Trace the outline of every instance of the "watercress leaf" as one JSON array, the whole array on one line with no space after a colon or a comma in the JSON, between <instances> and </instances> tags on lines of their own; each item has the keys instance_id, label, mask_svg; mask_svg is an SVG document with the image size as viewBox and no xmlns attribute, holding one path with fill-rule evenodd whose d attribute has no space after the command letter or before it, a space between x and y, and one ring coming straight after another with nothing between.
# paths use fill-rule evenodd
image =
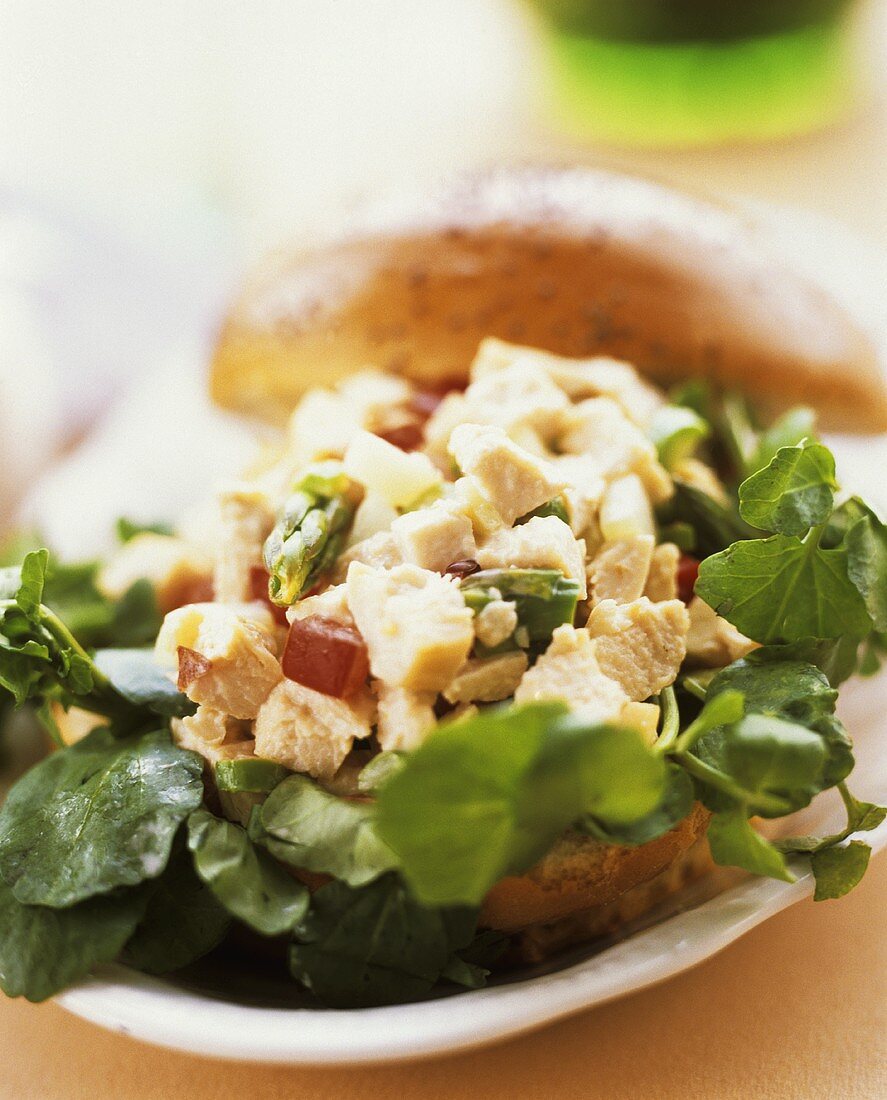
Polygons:
<instances>
[{"instance_id":1,"label":"watercress leaf","mask_svg":"<svg viewBox=\"0 0 887 1100\"><path fill-rule=\"evenodd\" d=\"M148 892L148 903L144 916L123 950L120 961L136 969L153 974L165 974L190 964L213 950L224 938L231 924L231 918L209 889L196 875L187 849L182 847L173 854L164 872Z\"/></svg>"},{"instance_id":2,"label":"watercress leaf","mask_svg":"<svg viewBox=\"0 0 887 1100\"><path fill-rule=\"evenodd\" d=\"M585 816L576 824L580 830L606 843L630 846L638 846L665 834L686 818L692 809L694 798L694 787L691 778L679 765L670 762L667 766L666 783L660 802L649 814L635 822L623 825L606 824L590 815Z\"/></svg>"},{"instance_id":3,"label":"watercress leaf","mask_svg":"<svg viewBox=\"0 0 887 1100\"><path fill-rule=\"evenodd\" d=\"M661 525L688 524L695 533L695 552L704 556L715 554L738 540L749 538L755 533L740 517L735 508L712 497L679 478L674 478L674 493L671 499L657 509L657 519Z\"/></svg>"},{"instance_id":4,"label":"watercress leaf","mask_svg":"<svg viewBox=\"0 0 887 1100\"><path fill-rule=\"evenodd\" d=\"M851 841L845 846L828 847L815 852L812 856L811 863L816 882L814 896L815 901L839 898L843 896L856 886L865 874L871 853L870 846L860 841Z\"/></svg>"},{"instance_id":5,"label":"watercress leaf","mask_svg":"<svg viewBox=\"0 0 887 1100\"><path fill-rule=\"evenodd\" d=\"M18 606L27 617L32 618L36 615L41 604L49 557L49 552L44 548L26 554L21 567L20 578L20 583L14 597Z\"/></svg>"},{"instance_id":6,"label":"watercress leaf","mask_svg":"<svg viewBox=\"0 0 887 1100\"><path fill-rule=\"evenodd\" d=\"M259 933L270 936L279 935L290 930L307 910L309 897L306 887L292 878L264 851L255 845L241 826L216 817L204 810L196 810L188 819L188 845L193 855L194 867L197 874L228 912Z\"/></svg>"},{"instance_id":7,"label":"watercress leaf","mask_svg":"<svg viewBox=\"0 0 887 1100\"><path fill-rule=\"evenodd\" d=\"M851 497L836 506L824 527L820 543L825 548L834 548L842 544L849 530L861 519L870 513L868 506L858 497Z\"/></svg>"},{"instance_id":8,"label":"watercress leaf","mask_svg":"<svg viewBox=\"0 0 887 1100\"><path fill-rule=\"evenodd\" d=\"M4 932L0 940L0 987L8 997L23 996L34 1002L43 1001L85 976L97 965L113 960L132 933L144 913L147 896L142 889L87 900L65 910L20 904L8 885L0 880L0 924Z\"/></svg>"},{"instance_id":9,"label":"watercress leaf","mask_svg":"<svg viewBox=\"0 0 887 1100\"><path fill-rule=\"evenodd\" d=\"M95 666L106 676L115 690L134 707L146 708L154 714L164 717L184 717L194 714L196 705L179 691L166 672L155 661L153 651L149 649L104 649L97 651L94 657Z\"/></svg>"},{"instance_id":10,"label":"watercress leaf","mask_svg":"<svg viewBox=\"0 0 887 1100\"><path fill-rule=\"evenodd\" d=\"M739 867L752 873L791 882L795 881L795 877L787 866L784 855L768 841L753 829L743 808L739 808L726 812L714 814L708 826L708 838L712 856L718 865Z\"/></svg>"},{"instance_id":11,"label":"watercress leaf","mask_svg":"<svg viewBox=\"0 0 887 1100\"><path fill-rule=\"evenodd\" d=\"M877 632L887 632L887 527L870 511L847 531L845 542L848 560L848 575L862 596Z\"/></svg>"},{"instance_id":12,"label":"watercress leaf","mask_svg":"<svg viewBox=\"0 0 887 1100\"><path fill-rule=\"evenodd\" d=\"M834 715L837 693L821 670L803 661L782 659L777 647L763 647L719 672L709 687L709 698L715 698L726 691L735 690L742 692L749 712L777 717L800 723L818 734L823 740L827 754L822 777L822 789L834 786L849 774L854 764L851 742L842 723Z\"/></svg>"},{"instance_id":13,"label":"watercress leaf","mask_svg":"<svg viewBox=\"0 0 887 1100\"><path fill-rule=\"evenodd\" d=\"M107 631L107 642L118 647L135 647L147 645L153 642L159 631L163 617L159 607L154 586L146 579L139 579L134 582L113 608L112 615Z\"/></svg>"},{"instance_id":14,"label":"watercress leaf","mask_svg":"<svg viewBox=\"0 0 887 1100\"><path fill-rule=\"evenodd\" d=\"M443 910L425 908L416 902L395 875L387 875L357 890L337 880L320 888L313 896L310 911L296 926L289 959L292 975L330 1007L354 1008L411 1001L428 994L450 962L453 953L467 944L454 942Z\"/></svg>"},{"instance_id":15,"label":"watercress leaf","mask_svg":"<svg viewBox=\"0 0 887 1100\"><path fill-rule=\"evenodd\" d=\"M728 729L724 742L723 770L745 790L754 794L775 795L789 803L794 810L806 806L821 789L827 750L822 738L805 727L769 716L752 714Z\"/></svg>"},{"instance_id":16,"label":"watercress leaf","mask_svg":"<svg viewBox=\"0 0 887 1100\"><path fill-rule=\"evenodd\" d=\"M345 800L327 792L306 776L291 775L275 788L253 818L252 837L277 858L293 866L316 872L329 874L353 886L361 886L397 866L397 856L377 835L375 824L375 809L372 804Z\"/></svg>"},{"instance_id":17,"label":"watercress leaf","mask_svg":"<svg viewBox=\"0 0 887 1100\"><path fill-rule=\"evenodd\" d=\"M474 717L439 727L380 790L378 800L378 831L400 858L402 872L421 903L434 905L477 904L499 877L523 871L541 857L565 828L588 812L608 824L626 825L639 820L658 807L666 781L666 766L634 730L585 724L558 702L487 709Z\"/></svg>"},{"instance_id":18,"label":"watercress leaf","mask_svg":"<svg viewBox=\"0 0 887 1100\"><path fill-rule=\"evenodd\" d=\"M795 446L804 440L814 438L816 433L816 414L813 409L803 406L797 406L787 411L761 433L750 472L762 469L770 463L780 449Z\"/></svg>"},{"instance_id":19,"label":"watercress leaf","mask_svg":"<svg viewBox=\"0 0 887 1100\"><path fill-rule=\"evenodd\" d=\"M753 652L719 672L709 685L707 699L713 700L727 691L740 692L744 698L747 711L792 719L806 725L834 712L838 693L829 683L823 672L811 664L798 660L773 659L776 655L765 648Z\"/></svg>"},{"instance_id":20,"label":"watercress leaf","mask_svg":"<svg viewBox=\"0 0 887 1100\"><path fill-rule=\"evenodd\" d=\"M358 778L358 789L363 793L375 793L388 779L399 771L404 764L405 758L402 753L395 751L383 751L371 759L368 764L363 767Z\"/></svg>"},{"instance_id":21,"label":"watercress leaf","mask_svg":"<svg viewBox=\"0 0 887 1100\"><path fill-rule=\"evenodd\" d=\"M116 523L115 528L118 540L124 544L139 534L149 533L167 536L172 536L175 532L170 524L163 522L139 522L126 517L119 517Z\"/></svg>"},{"instance_id":22,"label":"watercress leaf","mask_svg":"<svg viewBox=\"0 0 887 1100\"><path fill-rule=\"evenodd\" d=\"M202 759L173 745L166 730L116 740L108 729L98 729L76 744L42 760L14 785L0 813L0 872L20 902L64 908L92 896L159 876L167 865L173 838L181 822L202 802Z\"/></svg>"},{"instance_id":23,"label":"watercress leaf","mask_svg":"<svg viewBox=\"0 0 887 1100\"><path fill-rule=\"evenodd\" d=\"M796 538L779 534L765 540L740 541L701 563L695 591L706 603L748 637L761 643L790 643L809 638L865 637L871 628L871 620L862 597L848 576L847 554L844 549L822 550L813 539L803 542Z\"/></svg>"},{"instance_id":24,"label":"watercress leaf","mask_svg":"<svg viewBox=\"0 0 887 1100\"><path fill-rule=\"evenodd\" d=\"M711 434L711 429L706 420L693 410L685 406L675 405L663 405L654 415L647 433L657 449L659 459L667 469L672 470L687 458L691 457L701 442Z\"/></svg>"},{"instance_id":25,"label":"watercress leaf","mask_svg":"<svg viewBox=\"0 0 887 1100\"><path fill-rule=\"evenodd\" d=\"M467 962L455 953L450 958L442 970L440 977L460 986L472 989L483 988L490 971L483 967Z\"/></svg>"},{"instance_id":26,"label":"watercress leaf","mask_svg":"<svg viewBox=\"0 0 887 1100\"><path fill-rule=\"evenodd\" d=\"M829 519L834 501L834 492L837 487L834 458L830 450L820 443L807 440L795 446L781 448L767 466L747 478L739 487L739 508L741 517L752 526L762 530L789 535L800 535Z\"/></svg>"}]
</instances>

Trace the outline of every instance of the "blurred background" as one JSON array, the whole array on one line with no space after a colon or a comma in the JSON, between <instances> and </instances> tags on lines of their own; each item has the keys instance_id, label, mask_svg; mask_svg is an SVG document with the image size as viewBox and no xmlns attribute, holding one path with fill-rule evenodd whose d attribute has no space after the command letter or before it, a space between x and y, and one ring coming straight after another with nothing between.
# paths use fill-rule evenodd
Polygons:
<instances>
[{"instance_id":1,"label":"blurred background","mask_svg":"<svg viewBox=\"0 0 887 1100\"><path fill-rule=\"evenodd\" d=\"M0 507L8 521L17 498L51 456L76 444L117 395L164 363L171 411L179 393L190 418L219 311L250 261L269 246L310 240L355 205L402 188L420 189L455 171L514 161L591 162L658 176L679 185L804 208L839 222L875 249L887 244L887 7L884 0L450 0L254 0L156 0L151 6L99 0L3 0L0 4L0 390Z\"/></svg>"}]
</instances>

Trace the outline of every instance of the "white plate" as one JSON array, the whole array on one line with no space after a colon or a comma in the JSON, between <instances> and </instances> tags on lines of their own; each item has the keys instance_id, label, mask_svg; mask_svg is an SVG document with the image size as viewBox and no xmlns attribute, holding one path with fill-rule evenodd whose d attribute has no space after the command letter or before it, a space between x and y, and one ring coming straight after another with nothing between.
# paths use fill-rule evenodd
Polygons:
<instances>
[{"instance_id":1,"label":"white plate","mask_svg":"<svg viewBox=\"0 0 887 1100\"><path fill-rule=\"evenodd\" d=\"M764 920L810 894L813 878L799 860L795 884L752 878L700 903L698 894L688 890L676 903L685 907L660 922L557 972L423 1003L357 1011L334 1011L306 1008L272 1008L235 1004L112 966L56 998L69 1011L115 1031L188 1052L232 1059L287 1063L357 1064L388 1061L466 1049L509 1037L664 980L712 956ZM879 291L885 284L885 257L840 228L802 212L755 209L780 251L794 264L812 275L844 302L876 336L887 363L887 334L883 330ZM858 765L853 787L860 798L887 799L887 760L876 743L884 731L885 674L872 680L849 685L842 694L841 712L856 740ZM884 487L875 483L879 469L883 472L885 441L858 441L834 440L845 479L884 503ZM801 817L806 828L839 828L843 821L836 796L827 795ZM876 851L887 844L887 823L866 837Z\"/></svg>"}]
</instances>

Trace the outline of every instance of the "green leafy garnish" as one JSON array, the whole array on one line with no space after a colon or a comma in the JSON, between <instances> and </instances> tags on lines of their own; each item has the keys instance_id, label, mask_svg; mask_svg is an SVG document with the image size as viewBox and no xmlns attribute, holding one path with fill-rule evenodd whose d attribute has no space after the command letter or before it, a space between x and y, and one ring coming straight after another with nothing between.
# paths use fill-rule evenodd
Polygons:
<instances>
[{"instance_id":1,"label":"green leafy garnish","mask_svg":"<svg viewBox=\"0 0 887 1100\"><path fill-rule=\"evenodd\" d=\"M748 637L763 644L790 644L839 639L847 655L887 619L887 534L883 525L863 503L852 500L834 509L834 461L830 451L817 442L807 441L779 449L766 467L750 477L739 488L740 514L763 529L777 532L769 538L739 541L701 563L696 593Z\"/></svg>"},{"instance_id":2,"label":"green leafy garnish","mask_svg":"<svg viewBox=\"0 0 887 1100\"><path fill-rule=\"evenodd\" d=\"M811 864L816 880L814 896L815 901L839 898L843 896L855 887L862 879L867 868L871 853L870 847L861 841L852 841L845 846L820 849L812 855Z\"/></svg>"},{"instance_id":3,"label":"green leafy garnish","mask_svg":"<svg viewBox=\"0 0 887 1100\"><path fill-rule=\"evenodd\" d=\"M163 522L143 522L135 521L127 517L119 517L116 523L116 533L120 542L125 543L129 541L137 535L147 533L171 537L174 533L174 529L170 524Z\"/></svg>"},{"instance_id":4,"label":"green leafy garnish","mask_svg":"<svg viewBox=\"0 0 887 1100\"><path fill-rule=\"evenodd\" d=\"M374 808L371 804L345 800L327 792L306 776L292 775L273 790L263 805L254 811L249 831L254 840L283 862L309 871L330 874L352 886L363 885L397 866L397 856L377 835Z\"/></svg>"},{"instance_id":5,"label":"green leafy garnish","mask_svg":"<svg viewBox=\"0 0 887 1100\"><path fill-rule=\"evenodd\" d=\"M325 1004L335 1007L360 1007L408 1002L426 995L445 972L457 980L467 977L473 985L479 975L455 953L469 946L474 936L476 912L425 908L416 902L395 875L387 875L357 890L341 882L328 883L314 894L310 911L295 928L295 940L290 949L290 967L293 975Z\"/></svg>"},{"instance_id":6,"label":"green leafy garnish","mask_svg":"<svg viewBox=\"0 0 887 1100\"><path fill-rule=\"evenodd\" d=\"M682 462L693 455L697 448L711 433L711 428L707 421L692 409L685 406L673 405L664 405L655 413L649 428L649 435L657 450L660 462L669 470L673 470Z\"/></svg>"},{"instance_id":7,"label":"green leafy garnish","mask_svg":"<svg viewBox=\"0 0 887 1100\"><path fill-rule=\"evenodd\" d=\"M165 730L116 740L107 729L98 729L74 746L58 751L39 763L14 785L0 813L0 872L20 902L64 908L85 899L160 876L166 866L176 830L203 797L201 758L173 746Z\"/></svg>"},{"instance_id":8,"label":"green leafy garnish","mask_svg":"<svg viewBox=\"0 0 887 1100\"><path fill-rule=\"evenodd\" d=\"M713 815L708 828L708 838L713 858L718 864L738 867L753 873L790 882L795 881L795 877L788 867L784 855L752 827L744 809L738 808Z\"/></svg>"},{"instance_id":9,"label":"green leafy garnish","mask_svg":"<svg viewBox=\"0 0 887 1100\"><path fill-rule=\"evenodd\" d=\"M120 895L93 898L68 908L60 909L20 904L7 884L0 879L0 925L4 933L0 937L0 987L8 997L23 996L34 1002L43 1001L84 977L96 966L113 960L133 933L145 910L147 895L142 891L128 891Z\"/></svg>"},{"instance_id":10,"label":"green leafy garnish","mask_svg":"<svg viewBox=\"0 0 887 1100\"><path fill-rule=\"evenodd\" d=\"M380 790L378 802L378 832L400 858L405 878L421 903L433 905L478 904L491 886L506 874L523 871L543 855L564 829L587 813L607 825L631 825L658 808L666 785L666 766L632 729L583 724L560 703L538 703L487 710L472 718L439 727Z\"/></svg>"},{"instance_id":11,"label":"green leafy garnish","mask_svg":"<svg viewBox=\"0 0 887 1100\"><path fill-rule=\"evenodd\" d=\"M231 917L209 889L196 875L189 852L183 846L171 858L165 871L149 890L147 908L135 931L126 944L120 960L127 965L150 974L165 974L190 964L213 950L224 938L231 924Z\"/></svg>"},{"instance_id":12,"label":"green leafy garnish","mask_svg":"<svg viewBox=\"0 0 887 1100\"><path fill-rule=\"evenodd\" d=\"M216 817L204 810L198 810L190 816L188 823L188 845L194 856L194 867L198 875L225 909L251 928L264 935L273 936L289 931L304 915L308 906L308 890L289 875L264 851L253 844L246 831L238 825Z\"/></svg>"},{"instance_id":13,"label":"green leafy garnish","mask_svg":"<svg viewBox=\"0 0 887 1100\"><path fill-rule=\"evenodd\" d=\"M833 454L819 442L805 441L796 446L781 448L767 466L751 476L740 487L740 513L743 519L753 527L786 535L802 535L812 527L825 523L831 514L834 502L834 491L837 487Z\"/></svg>"}]
</instances>

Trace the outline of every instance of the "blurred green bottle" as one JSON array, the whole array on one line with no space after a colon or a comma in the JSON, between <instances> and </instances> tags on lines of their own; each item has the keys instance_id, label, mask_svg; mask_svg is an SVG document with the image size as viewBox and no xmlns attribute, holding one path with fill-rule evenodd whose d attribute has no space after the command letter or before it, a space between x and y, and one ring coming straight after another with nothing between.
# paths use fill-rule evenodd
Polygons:
<instances>
[{"instance_id":1,"label":"blurred green bottle","mask_svg":"<svg viewBox=\"0 0 887 1100\"><path fill-rule=\"evenodd\" d=\"M561 125L578 136L622 143L662 146L690 146L734 141L774 139L818 129L843 116L852 101L855 78L848 19L855 0L533 0L544 16L549 38L555 103Z\"/></svg>"}]
</instances>

